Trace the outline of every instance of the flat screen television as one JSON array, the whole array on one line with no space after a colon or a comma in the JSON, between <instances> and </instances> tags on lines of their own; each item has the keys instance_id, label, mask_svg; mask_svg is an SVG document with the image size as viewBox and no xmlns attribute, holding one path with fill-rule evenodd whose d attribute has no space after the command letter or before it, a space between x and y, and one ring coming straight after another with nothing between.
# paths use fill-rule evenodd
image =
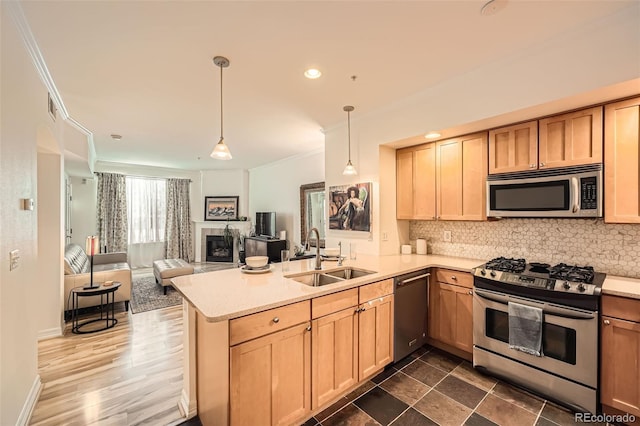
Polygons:
<instances>
[{"instance_id":1,"label":"flat screen television","mask_svg":"<svg viewBox=\"0 0 640 426\"><path fill-rule=\"evenodd\" d=\"M267 237L276 238L276 212L256 212L255 232L256 236L263 236Z\"/></svg>"}]
</instances>

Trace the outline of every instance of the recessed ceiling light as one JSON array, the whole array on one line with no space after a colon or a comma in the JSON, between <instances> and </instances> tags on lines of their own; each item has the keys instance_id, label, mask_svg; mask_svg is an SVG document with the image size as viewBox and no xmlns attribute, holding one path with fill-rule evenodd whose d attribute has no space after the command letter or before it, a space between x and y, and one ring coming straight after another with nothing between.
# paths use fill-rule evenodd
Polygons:
<instances>
[{"instance_id":1,"label":"recessed ceiling light","mask_svg":"<svg viewBox=\"0 0 640 426\"><path fill-rule=\"evenodd\" d=\"M495 14L506 7L508 0L491 0L482 7L480 12L482 16L487 16Z\"/></svg>"},{"instance_id":2,"label":"recessed ceiling light","mask_svg":"<svg viewBox=\"0 0 640 426\"><path fill-rule=\"evenodd\" d=\"M442 135L438 132L432 131L426 134L425 133L425 138L430 139L432 139L440 137Z\"/></svg>"},{"instance_id":3,"label":"recessed ceiling light","mask_svg":"<svg viewBox=\"0 0 640 426\"><path fill-rule=\"evenodd\" d=\"M310 79L315 79L319 78L322 74L320 70L313 68L309 68L311 69L307 69L304 73L305 77L309 78Z\"/></svg>"},{"instance_id":4,"label":"recessed ceiling light","mask_svg":"<svg viewBox=\"0 0 640 426\"><path fill-rule=\"evenodd\" d=\"M122 136L118 134L112 134L110 135L112 139L118 141L122 139Z\"/></svg>"}]
</instances>

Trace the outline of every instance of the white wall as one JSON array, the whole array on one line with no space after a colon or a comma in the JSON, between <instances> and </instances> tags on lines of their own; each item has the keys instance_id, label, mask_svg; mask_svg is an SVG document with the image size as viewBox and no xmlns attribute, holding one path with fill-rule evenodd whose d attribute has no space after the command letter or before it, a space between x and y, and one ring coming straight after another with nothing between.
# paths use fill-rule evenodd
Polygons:
<instances>
[{"instance_id":1,"label":"white wall","mask_svg":"<svg viewBox=\"0 0 640 426\"><path fill-rule=\"evenodd\" d=\"M12 425L25 421L40 384L37 368L37 317L39 310L48 304L57 304L57 300L48 301L39 294L38 279L39 261L55 254L38 252L38 215L47 213L37 203L34 211L21 210L19 201L23 198L38 199L37 182L37 150L38 131L43 127L54 127L47 113L47 93L26 50L14 23L9 14L10 2L0 2L0 103L0 317L0 425ZM9 252L14 249L20 250L20 263L17 269L9 270Z\"/></svg>"},{"instance_id":2,"label":"white wall","mask_svg":"<svg viewBox=\"0 0 640 426\"><path fill-rule=\"evenodd\" d=\"M484 129L488 119L497 115L502 122L493 121L492 126L505 124L527 118L528 108L537 112L532 117L564 111L551 109L561 103L568 109L621 96L619 91L596 90L640 77L640 35L637 29L640 4L636 2L618 13L577 30L567 32L559 37L521 51L516 55L487 65L471 72L451 79L386 108L367 115L359 115L357 106L351 116L352 138L352 159L358 171L357 182L374 181L373 220L373 241L367 241L366 236L355 234L349 239L358 239L364 251L379 253L399 252L380 242L379 230L388 231L390 240L401 241L407 237L406 226L399 228L387 219L381 222L381 208L395 212L395 200L382 193L382 200L377 189L387 184L379 182L383 175L387 180L393 176L382 172L380 167L394 167L387 156L380 156L379 146L423 134L428 130L462 128L470 122L477 128L467 128L467 133ZM341 174L348 155L346 141L346 121L343 126L327 130L325 136L327 186L348 183ZM625 86L626 95L631 95L640 89L637 83ZM347 237L344 232L329 231L329 238ZM590 97L582 95L591 90L594 94ZM545 107L544 104L563 100Z\"/></svg>"},{"instance_id":3,"label":"white wall","mask_svg":"<svg viewBox=\"0 0 640 426\"><path fill-rule=\"evenodd\" d=\"M39 308L35 316L39 339L61 335L64 327L63 310L63 267L62 267L64 248L64 184L63 161L61 154L38 152L37 157L37 175L38 195L36 203L38 207L37 221L38 225L38 278L34 284L38 296L34 302Z\"/></svg>"},{"instance_id":4,"label":"white wall","mask_svg":"<svg viewBox=\"0 0 640 426\"><path fill-rule=\"evenodd\" d=\"M290 158L249 170L250 181L249 202L249 218L255 223L255 213L259 211L276 211L276 227L278 231L286 230L289 247L301 243L300 234L300 185L324 181L325 160L323 151L315 151L308 154Z\"/></svg>"},{"instance_id":5,"label":"white wall","mask_svg":"<svg viewBox=\"0 0 640 426\"><path fill-rule=\"evenodd\" d=\"M200 221L204 221L204 197L209 196L239 196L238 216L249 216L250 221L251 219L248 213L249 197L249 174L247 170L237 169L233 170L208 170L200 172L201 186L201 193L199 199L196 200L197 208L193 214L193 220Z\"/></svg>"}]
</instances>

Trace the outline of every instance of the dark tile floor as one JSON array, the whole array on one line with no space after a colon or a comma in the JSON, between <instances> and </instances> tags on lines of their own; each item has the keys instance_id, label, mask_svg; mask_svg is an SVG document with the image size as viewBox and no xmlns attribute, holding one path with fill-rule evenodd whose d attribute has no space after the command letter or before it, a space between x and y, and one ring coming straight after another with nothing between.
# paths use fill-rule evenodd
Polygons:
<instances>
[{"instance_id":1,"label":"dark tile floor","mask_svg":"<svg viewBox=\"0 0 640 426\"><path fill-rule=\"evenodd\" d=\"M405 426L430 425L454 426L461 425L475 426L496 425L534 425L538 426L575 425L573 413L552 403L491 377L483 375L473 369L472 364L435 348L425 347L397 363L388 367L381 373L304 424L304 426L329 425L401 425Z\"/></svg>"}]
</instances>

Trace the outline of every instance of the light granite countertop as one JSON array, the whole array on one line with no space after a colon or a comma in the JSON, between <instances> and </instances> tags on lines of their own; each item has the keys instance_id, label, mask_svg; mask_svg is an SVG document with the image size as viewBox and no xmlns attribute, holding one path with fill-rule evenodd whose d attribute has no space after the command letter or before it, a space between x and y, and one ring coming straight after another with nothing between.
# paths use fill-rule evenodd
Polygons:
<instances>
[{"instance_id":1,"label":"light granite countertop","mask_svg":"<svg viewBox=\"0 0 640 426\"><path fill-rule=\"evenodd\" d=\"M282 263L273 264L270 272L255 274L243 273L239 268L177 277L172 279L175 288L210 322L218 322L344 290L425 268L442 267L467 272L484 263L484 260L435 255L392 255L380 256L359 254L357 260L345 260L342 266L350 266L376 272L363 277L317 287L306 285L286 277L300 273L314 271L315 258L289 262L289 271L282 272ZM606 276L601 293L631 298L640 299L640 280L626 277ZM323 261L322 271L329 271L339 268L336 261Z\"/></svg>"},{"instance_id":2,"label":"light granite countertop","mask_svg":"<svg viewBox=\"0 0 640 426\"><path fill-rule=\"evenodd\" d=\"M255 274L243 273L239 268L177 277L172 279L174 286L183 296L192 305L210 322L224 321L260 311L301 301L397 276L397 275L431 267L443 267L468 272L486 261L482 260L433 255L395 255L379 256L358 254L358 260L344 260L342 266L350 266L376 272L363 277L317 287L310 287L285 276L314 270L315 259L298 260L289 262L289 270L283 273L281 263L274 263L270 272ZM321 266L325 272L338 268L336 261L324 261Z\"/></svg>"}]
</instances>

